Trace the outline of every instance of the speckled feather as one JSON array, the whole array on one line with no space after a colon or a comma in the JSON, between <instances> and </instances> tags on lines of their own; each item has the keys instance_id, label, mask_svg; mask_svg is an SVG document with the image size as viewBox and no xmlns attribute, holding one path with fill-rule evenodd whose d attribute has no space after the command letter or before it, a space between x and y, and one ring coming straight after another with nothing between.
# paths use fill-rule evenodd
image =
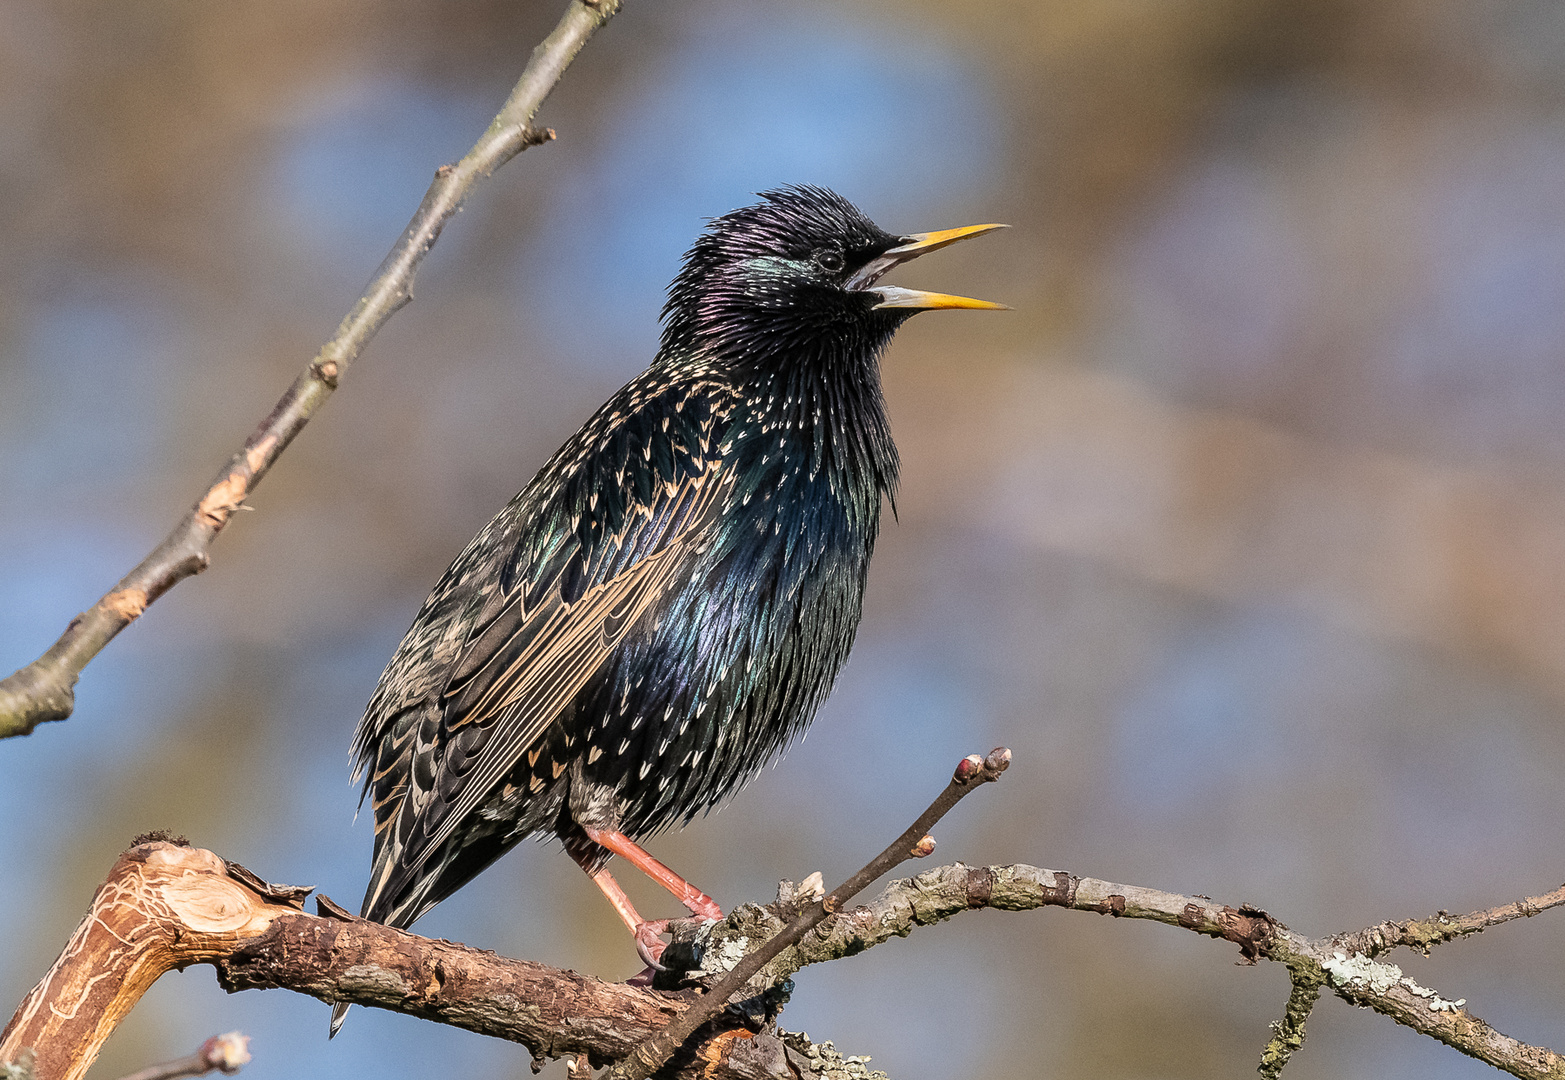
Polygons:
<instances>
[{"instance_id":1,"label":"speckled feather","mask_svg":"<svg viewBox=\"0 0 1565 1080\"><path fill-rule=\"evenodd\" d=\"M585 825L643 837L710 808L749 778L809 724L846 658L855 633L882 501L894 493L898 465L880 391L879 355L909 310L878 310L840 285L850 272L898 243L840 197L818 188L787 188L715 220L690 251L665 305L663 343L652 366L611 398L462 552L435 587L391 661L358 727L353 748L375 816L375 856L364 916L406 927L530 833L552 834L572 843Z\"/></svg>"}]
</instances>

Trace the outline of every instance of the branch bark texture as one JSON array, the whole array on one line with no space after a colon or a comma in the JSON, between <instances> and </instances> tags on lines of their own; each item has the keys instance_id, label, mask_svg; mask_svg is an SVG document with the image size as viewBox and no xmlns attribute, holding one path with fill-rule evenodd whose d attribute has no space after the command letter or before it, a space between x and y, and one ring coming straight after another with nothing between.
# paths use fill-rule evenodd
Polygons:
<instances>
[{"instance_id":1,"label":"branch bark texture","mask_svg":"<svg viewBox=\"0 0 1565 1080\"><path fill-rule=\"evenodd\" d=\"M684 1013L700 996L697 990L668 993L605 981L444 941L424 938L360 919L308 915L299 906L308 890L272 885L209 851L158 841L134 847L119 858L60 957L20 1005L0 1037L0 1063L30 1060L33 1080L76 1080L84 1074L113 1030L156 979L168 971L198 963L212 964L224 989L285 988L333 1002L343 1000L390 1009L525 1044L538 1059L577 1054L600 1066L618 1060ZM796 1080L809 1048L796 1037L762 1036L743 1029L723 1031L673 1060L664 1076Z\"/></svg>"},{"instance_id":2,"label":"branch bark texture","mask_svg":"<svg viewBox=\"0 0 1565 1080\"><path fill-rule=\"evenodd\" d=\"M725 1001L717 992L652 990L601 980L341 916L315 917L300 910L305 890L271 885L211 852L157 841L130 849L116 864L68 946L0 1034L0 1063L30 1060L36 1080L80 1078L116 1025L161 973L195 963L212 963L225 989L285 988L320 998L381 1007L522 1043L539 1059L575 1055L598 1067L622 1061L705 999ZM952 864L892 883L870 904L830 913L764 964L758 975L776 984L808 965L839 959L969 910L1057 907L1120 918L1149 919L1232 942L1247 960L1284 962L1294 978L1289 1013L1267 1051L1264 1074L1275 1075L1303 1041L1303 1024L1319 988L1378 1012L1513 1075L1531 1080L1565 1080L1565 1058L1499 1033L1456 1001L1420 985L1393 965L1343 947L1359 935L1307 939L1260 910L1019 864L981 867ZM818 1078L829 1055L794 1035L748 1027L745 1016L727 1010L707 1021L658 1072L660 1078ZM799 913L799 901L786 897L771 905L741 905L724 922L703 927L699 943L706 957L743 956L771 941ZM1472 931L1565 903L1565 895L1549 894L1467 916L1435 916ZM727 967L713 973L692 972L700 986L717 987Z\"/></svg>"},{"instance_id":3,"label":"branch bark texture","mask_svg":"<svg viewBox=\"0 0 1565 1080\"><path fill-rule=\"evenodd\" d=\"M0 682L0 738L30 734L39 723L66 719L74 708L74 685L86 664L166 590L208 567L210 546L281 454L338 385L340 378L386 321L412 299L415 273L447 222L481 181L523 150L553 138L553 131L532 126L538 109L589 38L619 10L622 0L573 0L555 29L536 49L505 104L471 150L457 163L441 167L412 219L347 316L274 407L166 538L98 602L72 620L61 637L39 658Z\"/></svg>"},{"instance_id":4,"label":"branch bark texture","mask_svg":"<svg viewBox=\"0 0 1565 1080\"><path fill-rule=\"evenodd\" d=\"M773 973L781 977L802 966L846 956L969 909L985 907L1016 911L1052 906L1166 923L1237 944L1246 961L1271 960L1288 965L1295 985L1314 983L1353 1005L1366 1007L1510 1074L1530 1080L1565 1080L1565 1058L1547 1048L1528 1045L1498 1032L1465 1008L1465 999L1450 999L1406 976L1399 968L1346 948L1343 943L1371 939L1379 928L1315 940L1299 935L1262 910L1218 904L1205 897L1179 895L1023 865L972 867L955 864L891 884L871 905L842 914L802 941L793 955L784 953ZM1468 934L1565 903L1565 890L1484 911L1383 926L1416 926L1446 922ZM1293 1050L1303 1042L1303 1016L1293 1025L1287 1019L1278 1027L1295 1035ZM1405 943L1420 947L1437 942L1417 933Z\"/></svg>"}]
</instances>

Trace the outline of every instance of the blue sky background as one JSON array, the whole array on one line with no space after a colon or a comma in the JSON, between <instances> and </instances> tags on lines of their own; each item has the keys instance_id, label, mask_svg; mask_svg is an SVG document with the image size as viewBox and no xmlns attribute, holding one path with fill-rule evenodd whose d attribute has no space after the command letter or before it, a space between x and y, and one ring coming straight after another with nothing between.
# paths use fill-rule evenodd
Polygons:
<instances>
[{"instance_id":1,"label":"blue sky background","mask_svg":"<svg viewBox=\"0 0 1565 1080\"><path fill-rule=\"evenodd\" d=\"M446 562L596 405L651 358L663 289L704 221L782 182L826 183L896 231L1006 219L1014 229L909 269L900 280L1010 302L1009 316L929 315L905 328L885 374L906 485L878 552L855 656L808 738L724 809L650 846L727 905L771 896L778 877L842 879L911 820L963 754L1010 744L1017 766L940 827L938 861L1017 862L1263 906L1305 934L1500 903L1557 886L1565 860L1565 472L1563 114L1547 4L1500 14L1453 0L1401 21L1356 14L1348 34L1282 5L1217 4L1225 18L1103 4L773 4L632 5L582 56L542 116L562 137L510 164L449 227L399 313L215 547L212 569L163 598L86 670L73 719L0 746L1 998L18 1000L57 953L113 858L138 831L167 827L272 879L314 885L351 908L363 892L371 838L348 780L347 742L381 667ZM247 11L21 5L0 20L0 184L11 185L0 241L0 668L22 666L158 541L333 327L409 217L436 166L464 152L554 11L277 5ZM1286 973L1189 934L1065 913L977 913L801 976L784 1020L906 1079L948 1077L954 1047L974 1073L1155 1078L1247 1074L1287 996ZM529 1076L524 1049L365 1008L328 1045L324 1004L282 991L226 996L202 967L161 980L114 1038L93 1076L115 1077L237 1027L255 1039L247 1077ZM610 909L555 847L526 844L425 919L420 931L612 978L640 966ZM1548 916L1399 964L1511 1035L1560 1047L1565 935ZM1290 1077L1477 1078L1488 1069L1389 1023L1324 1001ZM632 882L646 911L671 906Z\"/></svg>"}]
</instances>

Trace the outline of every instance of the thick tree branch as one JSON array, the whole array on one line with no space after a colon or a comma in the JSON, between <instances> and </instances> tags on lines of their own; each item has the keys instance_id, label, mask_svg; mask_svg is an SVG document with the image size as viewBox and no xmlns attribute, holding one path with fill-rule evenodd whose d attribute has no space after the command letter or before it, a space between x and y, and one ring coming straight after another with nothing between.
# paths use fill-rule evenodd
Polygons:
<instances>
[{"instance_id":1,"label":"thick tree branch","mask_svg":"<svg viewBox=\"0 0 1565 1080\"><path fill-rule=\"evenodd\" d=\"M0 1037L0 1062L30 1060L35 1080L74 1080L84 1074L115 1027L152 983L165 972L197 963L213 964L225 989L284 987L328 1001L346 1000L390 1009L522 1043L537 1057L584 1055L599 1066L617 1060L683 1013L698 996L694 990L673 994L608 982L443 941L430 940L360 919L310 916L300 909L304 890L269 884L208 851L157 840L130 849L118 860L65 950L20 1006ZM674 1064L669 1076L795 1079L800 1046L741 1031L722 1034Z\"/></svg>"},{"instance_id":2,"label":"thick tree branch","mask_svg":"<svg viewBox=\"0 0 1565 1080\"><path fill-rule=\"evenodd\" d=\"M92 607L72 620L58 641L38 659L0 682L0 738L30 734L39 723L68 718L74 706L74 684L86 664L154 601L180 581L207 568L211 544L279 456L338 385L338 381L384 323L412 298L415 273L447 222L460 208L475 186L525 148L553 139L553 131L531 126L538 109L586 41L619 10L622 0L572 1L556 28L538 47L503 107L471 150L457 164L442 166L406 229L340 326L172 532L136 567Z\"/></svg>"},{"instance_id":3,"label":"thick tree branch","mask_svg":"<svg viewBox=\"0 0 1565 1080\"><path fill-rule=\"evenodd\" d=\"M611 983L446 942L430 940L352 917L311 917L298 908L305 890L267 884L248 871L199 849L158 840L129 850L116 864L65 951L19 1008L0 1038L0 1061L29 1061L36 1080L74 1079L83 1075L114 1028L159 975L195 963L212 963L225 989L285 988L322 998L374 1005L525 1044L537 1058L577 1055L599 1066L622 1058L700 1000L695 990L672 994ZM789 1078L831 1075L832 1052L792 1033L754 1033L731 1024L717 1027L673 1060L664 1075L675 1077Z\"/></svg>"},{"instance_id":4,"label":"thick tree branch","mask_svg":"<svg viewBox=\"0 0 1565 1080\"><path fill-rule=\"evenodd\" d=\"M155 841L134 848L120 858L61 957L24 1001L0 1038L0 1063L31 1061L36 1080L80 1077L114 1027L158 976L172 968L210 962L225 989L283 987L320 998L374 1005L522 1043L538 1058L577 1055L596 1067L619 1062L700 1004L729 1001L719 984L732 957L756 952L801 913L792 887L771 906L741 905L723 923L684 929L664 958L696 941L720 969L698 979L715 990L658 991L607 982L446 942L431 940L347 916L315 917L300 910L304 890L272 885L206 851ZM1262 911L1023 865L976 867L954 864L891 883L871 904L827 914L814 927L756 968L762 982L777 984L805 965L838 959L968 910L1055 907L1162 922L1236 943L1246 959L1285 963L1294 991L1262 1066L1274 1077L1303 1041L1303 1022L1320 988L1383 1014L1518 1077L1565 1078L1565 1058L1498 1033L1455 1001L1419 985L1395 967L1341 946L1356 934L1307 940ZM744 1014L728 1009L707 1020L658 1075L673 1077L819 1077L822 1049L768 1027L755 1033ZM1504 908L1449 919L1464 924L1507 921ZM1512 908L1542 906L1544 897ZM811 899L806 912L825 907Z\"/></svg>"}]
</instances>

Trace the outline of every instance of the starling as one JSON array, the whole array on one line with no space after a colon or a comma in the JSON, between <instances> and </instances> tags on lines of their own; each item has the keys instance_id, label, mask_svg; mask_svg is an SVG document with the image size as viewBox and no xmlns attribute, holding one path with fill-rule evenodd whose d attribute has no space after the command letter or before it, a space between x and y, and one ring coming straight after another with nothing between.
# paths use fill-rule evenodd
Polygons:
<instances>
[{"instance_id":1,"label":"starling","mask_svg":"<svg viewBox=\"0 0 1565 1080\"><path fill-rule=\"evenodd\" d=\"M721 919L720 907L633 842L717 805L804 730L834 682L854 638L883 499L893 498L899 468L881 390L878 359L899 325L920 310L1004 305L878 284L882 274L911 258L1002 226L984 225L911 235L888 235L842 197L823 188L793 185L713 220L688 252L663 309L661 346L651 365L604 404L460 554L432 591L383 674L351 746L376 818L373 866L363 917L406 928L530 834L553 835L599 886L632 932L643 960L656 969L667 921L644 921L604 866L616 854L649 875L696 915ZM333 1034L347 1006L334 1008Z\"/></svg>"}]
</instances>

